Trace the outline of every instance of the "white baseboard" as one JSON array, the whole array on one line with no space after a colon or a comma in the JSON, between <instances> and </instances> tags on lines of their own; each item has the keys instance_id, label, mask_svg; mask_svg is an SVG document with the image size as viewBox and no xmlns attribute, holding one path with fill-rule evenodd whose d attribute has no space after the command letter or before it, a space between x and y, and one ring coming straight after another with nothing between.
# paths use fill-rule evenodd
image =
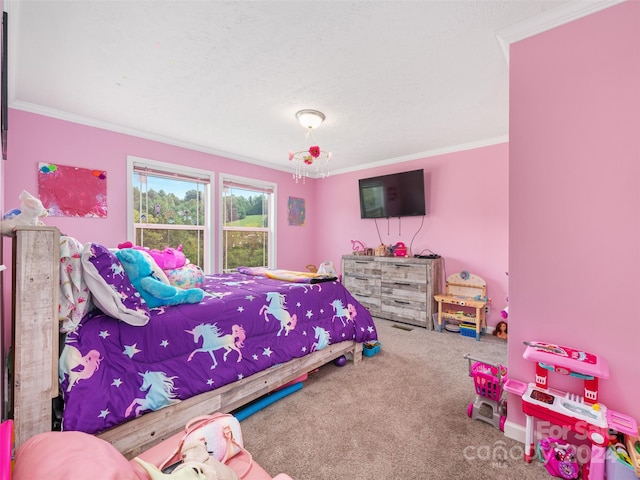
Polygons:
<instances>
[{"instance_id":1,"label":"white baseboard","mask_svg":"<svg viewBox=\"0 0 640 480\"><path fill-rule=\"evenodd\" d=\"M504 435L509 438L520 442L524 444L526 436L526 431L525 426L507 420L504 425Z\"/></svg>"}]
</instances>

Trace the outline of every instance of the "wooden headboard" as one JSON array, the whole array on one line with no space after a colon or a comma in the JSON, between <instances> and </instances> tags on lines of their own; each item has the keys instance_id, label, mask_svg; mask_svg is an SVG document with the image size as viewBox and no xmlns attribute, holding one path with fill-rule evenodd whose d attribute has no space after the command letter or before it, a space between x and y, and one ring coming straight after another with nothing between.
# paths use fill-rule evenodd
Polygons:
<instances>
[{"instance_id":1,"label":"wooden headboard","mask_svg":"<svg viewBox=\"0 0 640 480\"><path fill-rule=\"evenodd\" d=\"M37 433L51 430L52 420L52 399L58 396L58 353L59 333L58 308L60 231L55 227L19 226L13 235L12 288L12 335L11 404L15 425L15 435L16 447Z\"/></svg>"}]
</instances>

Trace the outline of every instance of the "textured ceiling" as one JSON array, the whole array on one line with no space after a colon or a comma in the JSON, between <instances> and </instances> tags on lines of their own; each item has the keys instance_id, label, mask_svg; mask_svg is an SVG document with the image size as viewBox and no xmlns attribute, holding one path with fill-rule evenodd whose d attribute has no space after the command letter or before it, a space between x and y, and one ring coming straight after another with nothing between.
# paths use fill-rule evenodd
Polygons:
<instances>
[{"instance_id":1,"label":"textured ceiling","mask_svg":"<svg viewBox=\"0 0 640 480\"><path fill-rule=\"evenodd\" d=\"M495 33L565 5L566 1L293 1L34 1L4 0L9 17L10 107L17 108L157 139L242 160L267 163L276 168L290 169L287 152L304 147L304 129L296 123L295 112L306 107L323 111L327 120L315 132L315 139L325 149L333 152L333 169L344 172L370 164L410 158L463 145L505 140L508 133L508 62Z\"/></svg>"}]
</instances>

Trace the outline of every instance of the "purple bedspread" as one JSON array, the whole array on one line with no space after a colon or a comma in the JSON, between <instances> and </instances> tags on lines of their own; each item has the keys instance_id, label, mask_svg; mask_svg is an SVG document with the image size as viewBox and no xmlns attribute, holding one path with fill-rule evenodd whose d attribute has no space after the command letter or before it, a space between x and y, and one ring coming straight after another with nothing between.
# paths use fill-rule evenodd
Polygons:
<instances>
[{"instance_id":1,"label":"purple bedspread","mask_svg":"<svg viewBox=\"0 0 640 480\"><path fill-rule=\"evenodd\" d=\"M103 314L97 309L88 314L75 332L68 334L60 360L60 381L64 400L63 429L97 433L143 414L225 385L276 365L344 340L355 340L360 343L378 339L371 314L355 300L340 282L335 281L316 284L288 283L268 278L233 273L205 277L205 298L200 304L153 308L147 326L132 326Z\"/></svg>"}]
</instances>

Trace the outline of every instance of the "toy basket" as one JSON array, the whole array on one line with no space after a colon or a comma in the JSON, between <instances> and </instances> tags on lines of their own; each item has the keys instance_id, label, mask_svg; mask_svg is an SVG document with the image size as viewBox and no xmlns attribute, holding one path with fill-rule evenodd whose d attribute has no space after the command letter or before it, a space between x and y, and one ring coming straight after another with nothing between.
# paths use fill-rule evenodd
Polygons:
<instances>
[{"instance_id":1,"label":"toy basket","mask_svg":"<svg viewBox=\"0 0 640 480\"><path fill-rule=\"evenodd\" d=\"M481 396L496 401L500 401L502 394L502 388L506 375L506 368L500 365L496 366L487 364L482 362L475 362L472 366L471 372L474 382L476 393Z\"/></svg>"}]
</instances>

